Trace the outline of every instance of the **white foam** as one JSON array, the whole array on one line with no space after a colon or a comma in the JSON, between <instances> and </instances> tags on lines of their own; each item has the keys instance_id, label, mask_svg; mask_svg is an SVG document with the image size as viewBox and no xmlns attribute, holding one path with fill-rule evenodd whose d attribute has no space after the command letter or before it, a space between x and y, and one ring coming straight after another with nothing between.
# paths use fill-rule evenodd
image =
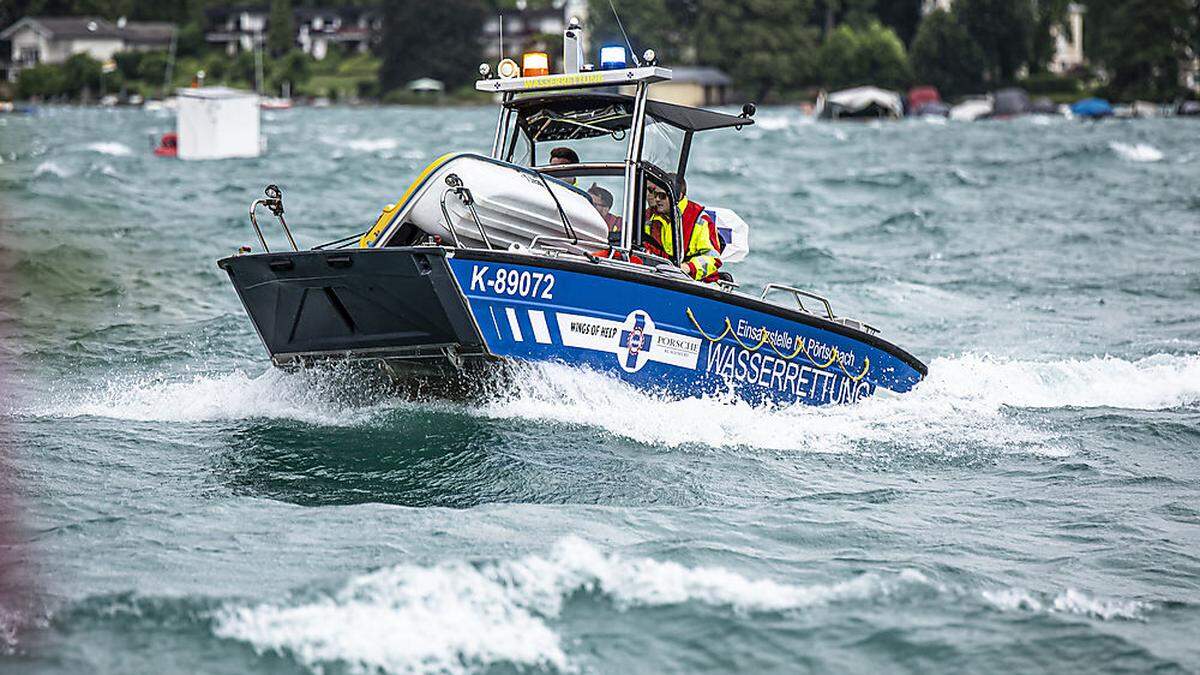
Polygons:
<instances>
[{"instance_id":1,"label":"white foam","mask_svg":"<svg viewBox=\"0 0 1200 675\"><path fill-rule=\"evenodd\" d=\"M754 127L767 131L778 131L788 129L792 124L791 118L784 116L757 116L754 121Z\"/></svg>"},{"instance_id":2,"label":"white foam","mask_svg":"<svg viewBox=\"0 0 1200 675\"><path fill-rule=\"evenodd\" d=\"M1166 409L1200 403L1200 356L1157 355L1132 362L1111 357L1041 362L968 355L932 360L929 377L912 392L897 396L885 392L854 405L817 408L801 405L782 407L753 407L729 395L707 398L673 399L637 389L610 375L556 364L521 365L511 387L482 405L454 407L462 412L491 418L537 420L597 428L641 443L664 446L745 447L826 452L887 448L937 452L970 452L973 446L1066 455L1052 434L1022 424L1006 411L1011 408L1109 407L1148 410ZM242 372L113 380L100 389L61 393L33 414L65 417L94 416L143 421L186 422L274 418L326 425L370 425L384 409L415 405L326 370L289 373L270 368L255 377ZM665 424L662 420L687 420L687 424Z\"/></svg>"},{"instance_id":3,"label":"white foam","mask_svg":"<svg viewBox=\"0 0 1200 675\"><path fill-rule=\"evenodd\" d=\"M1107 620L1118 619L1141 619L1144 612L1150 608L1149 604L1139 601L1098 598L1074 589L1069 589L1052 596L1041 595L1022 588L1007 588L995 590L985 590L981 594L986 601L996 608L1005 611L1020 611L1077 614Z\"/></svg>"},{"instance_id":4,"label":"white foam","mask_svg":"<svg viewBox=\"0 0 1200 675\"><path fill-rule=\"evenodd\" d=\"M967 355L951 359L935 359L931 365L930 388L943 395L990 402L999 405L1034 408L1105 407L1145 410L1167 409L1200 402L1200 355L1157 355L1133 361L1108 356L1043 362L1001 359L976 355Z\"/></svg>"},{"instance_id":5,"label":"white foam","mask_svg":"<svg viewBox=\"0 0 1200 675\"><path fill-rule=\"evenodd\" d=\"M128 156L132 154L132 150L127 146L118 142L96 142L86 145L87 149L98 153L113 156Z\"/></svg>"},{"instance_id":6,"label":"white foam","mask_svg":"<svg viewBox=\"0 0 1200 675\"><path fill-rule=\"evenodd\" d=\"M915 570L886 575L868 574L826 585L794 585L766 579L751 579L719 567L693 567L645 558L630 559L604 553L579 538L569 537L557 543L548 555L477 564L450 562L430 567L404 565L381 570L355 578L335 593L289 604L229 605L215 614L214 631L218 636L246 641L260 651L284 652L317 671L325 664L341 662L358 669L392 672L463 672L494 663L573 669L561 639L552 626L567 599L580 592L602 596L623 611L635 606L659 606L695 602L750 612L792 611L830 603L883 597L911 585L929 582Z\"/></svg>"},{"instance_id":7,"label":"white foam","mask_svg":"<svg viewBox=\"0 0 1200 675\"><path fill-rule=\"evenodd\" d=\"M1126 160L1136 162L1156 162L1161 161L1164 157L1164 153L1152 145L1141 143L1132 145L1119 142L1110 142L1109 146L1117 155Z\"/></svg>"},{"instance_id":8,"label":"white foam","mask_svg":"<svg viewBox=\"0 0 1200 675\"><path fill-rule=\"evenodd\" d=\"M397 140L390 138L379 138L377 139L354 139L344 142L344 145L350 149L360 152L376 152L396 149L399 145Z\"/></svg>"},{"instance_id":9,"label":"white foam","mask_svg":"<svg viewBox=\"0 0 1200 675\"><path fill-rule=\"evenodd\" d=\"M60 396L55 402L38 410L37 414L64 417L92 416L126 420L165 422L194 422L264 418L296 420L307 423L333 426L362 424L375 418L382 408L399 404L393 401L381 401L374 405L351 404L338 399L337 382L330 383L320 374L299 373L289 374L272 368L254 378L241 371L217 375L197 375L184 379L151 378L109 382L102 391L72 393Z\"/></svg>"},{"instance_id":10,"label":"white foam","mask_svg":"<svg viewBox=\"0 0 1200 675\"><path fill-rule=\"evenodd\" d=\"M1044 362L1007 360L975 355L933 359L928 378L909 394L897 396L885 392L854 405L816 408L800 405L777 408L757 408L731 398L670 400L636 389L608 375L551 364L531 365L509 396L483 405L478 413L491 417L547 420L568 425L590 425L641 443L675 447L689 445L836 452L885 446L936 452L965 452L971 443L1012 452L1030 451L1058 455L1067 454L1053 436L1021 424L1008 414L1006 408L1111 407L1138 409L1164 409L1200 402L1200 356L1155 356L1133 362L1112 357ZM687 420L687 424L664 424L663 420Z\"/></svg>"},{"instance_id":11,"label":"white foam","mask_svg":"<svg viewBox=\"0 0 1200 675\"><path fill-rule=\"evenodd\" d=\"M52 175L61 178L66 178L70 176L70 172L54 162L48 160L40 163L35 169L34 174L35 178L46 175Z\"/></svg>"}]
</instances>

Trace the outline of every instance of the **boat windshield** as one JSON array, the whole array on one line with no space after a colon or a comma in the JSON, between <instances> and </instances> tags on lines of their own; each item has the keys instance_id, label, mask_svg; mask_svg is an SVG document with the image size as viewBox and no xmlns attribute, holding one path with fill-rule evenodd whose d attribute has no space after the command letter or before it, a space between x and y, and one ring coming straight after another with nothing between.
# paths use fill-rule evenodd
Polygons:
<instances>
[{"instance_id":1,"label":"boat windshield","mask_svg":"<svg viewBox=\"0 0 1200 675\"><path fill-rule=\"evenodd\" d=\"M727 125L739 119L717 113L657 102L648 102L636 171L632 175L626 163L635 134L632 127L636 97L609 93L532 95L506 100L496 138L499 158L530 167L586 191L609 226L609 243L639 246L642 228L621 222L623 217L640 219L646 207L648 184L652 182L675 199L676 187L672 177L685 165L691 135L696 128L712 128L712 124ZM632 194L627 194L631 175L636 186ZM671 226L679 228L674 215L669 218Z\"/></svg>"},{"instance_id":2,"label":"boat windshield","mask_svg":"<svg viewBox=\"0 0 1200 675\"><path fill-rule=\"evenodd\" d=\"M509 129L507 146L502 153L503 159L528 166L546 166L552 163L551 154L558 148L569 148L582 164L623 163L627 154L632 113L632 102L625 98L612 96L544 97L518 99L509 106L517 112L514 128ZM679 165L684 131L665 123L647 117L643 144L642 159L668 172L676 171Z\"/></svg>"}]
</instances>

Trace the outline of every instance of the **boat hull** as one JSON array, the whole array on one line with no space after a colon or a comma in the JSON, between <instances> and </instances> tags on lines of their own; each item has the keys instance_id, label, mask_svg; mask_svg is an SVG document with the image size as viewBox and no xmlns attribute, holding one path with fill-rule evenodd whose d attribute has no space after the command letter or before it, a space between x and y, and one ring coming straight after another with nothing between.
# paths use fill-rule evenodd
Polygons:
<instances>
[{"instance_id":1,"label":"boat hull","mask_svg":"<svg viewBox=\"0 0 1200 675\"><path fill-rule=\"evenodd\" d=\"M285 252L229 257L218 262L227 273L273 362L280 366L300 365L323 359L361 358L432 359L484 354L484 347L446 262L443 248L428 247L405 249Z\"/></svg>"},{"instance_id":2,"label":"boat hull","mask_svg":"<svg viewBox=\"0 0 1200 675\"><path fill-rule=\"evenodd\" d=\"M555 362L607 372L635 386L674 397L731 394L748 401L821 405L856 402L881 388L903 394L925 375L925 366L911 355L877 336L815 316L687 280L568 257L554 258L526 253L422 247L234 257L222 261L277 366L330 358L376 358L398 377L409 375L422 379L427 387L441 377L455 391L454 378L476 379L480 370L499 363ZM269 258L295 260L292 270L277 261L273 270Z\"/></svg>"}]
</instances>

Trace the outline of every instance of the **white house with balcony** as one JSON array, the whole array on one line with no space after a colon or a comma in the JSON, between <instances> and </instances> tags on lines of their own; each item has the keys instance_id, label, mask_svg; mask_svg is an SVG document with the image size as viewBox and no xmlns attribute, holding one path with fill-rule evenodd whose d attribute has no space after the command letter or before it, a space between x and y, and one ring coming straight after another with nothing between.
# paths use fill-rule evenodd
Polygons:
<instances>
[{"instance_id":1,"label":"white house with balcony","mask_svg":"<svg viewBox=\"0 0 1200 675\"><path fill-rule=\"evenodd\" d=\"M381 27L382 19L378 12L366 8L345 7L341 8L297 8L293 10L294 45L317 60L324 59L330 48L336 45L348 52L366 53L369 49L372 37ZM223 47L228 55L233 56L240 52L251 52L258 41L265 41L269 26L269 6L214 7L205 12L209 27L205 35L206 42Z\"/></svg>"},{"instance_id":2,"label":"white house with balcony","mask_svg":"<svg viewBox=\"0 0 1200 675\"><path fill-rule=\"evenodd\" d=\"M8 41L11 46L11 61L7 77L14 82L22 69L41 64L61 64L74 54L86 54L95 60L106 61L120 51L142 51L168 48L175 32L175 25L158 22L134 22L121 19L112 23L100 17L24 17L0 33L0 40Z\"/></svg>"},{"instance_id":3,"label":"white house with balcony","mask_svg":"<svg viewBox=\"0 0 1200 675\"><path fill-rule=\"evenodd\" d=\"M529 8L526 0L517 0L513 9L506 9L486 18L482 27L480 39L484 47L484 56L493 63L503 58L519 56L523 49L533 46L539 36L561 36L572 17L578 18L582 24L587 25L589 8L587 0L552 0L549 7ZM585 54L589 55L588 59L595 59L596 55L590 53L592 46L585 30L583 46ZM503 37L504 53L500 54L500 41Z\"/></svg>"}]
</instances>

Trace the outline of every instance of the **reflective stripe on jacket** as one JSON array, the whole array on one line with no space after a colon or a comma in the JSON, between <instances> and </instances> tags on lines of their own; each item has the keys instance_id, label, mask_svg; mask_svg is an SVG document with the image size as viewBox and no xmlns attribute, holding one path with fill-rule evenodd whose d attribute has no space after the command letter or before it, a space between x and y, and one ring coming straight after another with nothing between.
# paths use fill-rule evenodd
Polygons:
<instances>
[{"instance_id":1,"label":"reflective stripe on jacket","mask_svg":"<svg viewBox=\"0 0 1200 675\"><path fill-rule=\"evenodd\" d=\"M720 258L720 241L714 220L704 213L704 206L690 201L685 197L680 200L679 209L682 215L684 239L689 243L685 252L683 267L694 279L709 282L716 281L722 262Z\"/></svg>"},{"instance_id":2,"label":"reflective stripe on jacket","mask_svg":"<svg viewBox=\"0 0 1200 675\"><path fill-rule=\"evenodd\" d=\"M720 244L715 224L710 217L704 214L704 207L685 198L679 202L679 208L682 218L683 237L687 244L681 267L694 279L709 282L716 281L719 269L722 263L719 256ZM643 228L644 239L643 244L651 252L670 259L673 252L673 230L662 216L654 215L648 219Z\"/></svg>"}]
</instances>

